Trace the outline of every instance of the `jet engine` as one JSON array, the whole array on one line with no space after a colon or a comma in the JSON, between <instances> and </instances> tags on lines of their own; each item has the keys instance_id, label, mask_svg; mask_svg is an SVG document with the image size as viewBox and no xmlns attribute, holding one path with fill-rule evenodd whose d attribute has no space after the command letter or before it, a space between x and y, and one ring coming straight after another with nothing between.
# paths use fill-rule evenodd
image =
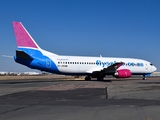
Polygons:
<instances>
[{"instance_id":1,"label":"jet engine","mask_svg":"<svg viewBox=\"0 0 160 120\"><path fill-rule=\"evenodd\" d=\"M118 70L115 74L114 72L114 77L119 78L126 78L131 77L132 74L130 70L126 69L120 69L122 70Z\"/></svg>"}]
</instances>

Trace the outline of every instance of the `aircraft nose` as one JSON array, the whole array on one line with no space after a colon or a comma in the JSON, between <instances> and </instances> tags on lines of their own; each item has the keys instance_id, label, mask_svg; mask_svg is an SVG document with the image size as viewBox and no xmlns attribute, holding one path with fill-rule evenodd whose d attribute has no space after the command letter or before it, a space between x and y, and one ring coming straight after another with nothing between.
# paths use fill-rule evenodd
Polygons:
<instances>
[{"instance_id":1,"label":"aircraft nose","mask_svg":"<svg viewBox=\"0 0 160 120\"><path fill-rule=\"evenodd\" d=\"M158 70L157 69L154 65L154 71Z\"/></svg>"}]
</instances>

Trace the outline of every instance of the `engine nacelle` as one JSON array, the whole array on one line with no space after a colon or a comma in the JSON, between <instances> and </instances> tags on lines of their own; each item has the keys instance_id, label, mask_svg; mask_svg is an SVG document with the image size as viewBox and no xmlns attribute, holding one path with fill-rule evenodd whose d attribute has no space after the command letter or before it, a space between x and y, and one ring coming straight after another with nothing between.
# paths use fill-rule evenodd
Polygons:
<instances>
[{"instance_id":1,"label":"engine nacelle","mask_svg":"<svg viewBox=\"0 0 160 120\"><path fill-rule=\"evenodd\" d=\"M126 78L131 77L132 74L130 70L126 69L122 69L120 70L119 70L113 75L117 78Z\"/></svg>"}]
</instances>

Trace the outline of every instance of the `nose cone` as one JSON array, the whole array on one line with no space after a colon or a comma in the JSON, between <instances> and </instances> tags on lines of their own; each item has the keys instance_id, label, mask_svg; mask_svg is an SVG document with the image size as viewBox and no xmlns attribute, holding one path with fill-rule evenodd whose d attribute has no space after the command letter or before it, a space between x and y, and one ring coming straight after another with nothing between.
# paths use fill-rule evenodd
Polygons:
<instances>
[{"instance_id":1,"label":"nose cone","mask_svg":"<svg viewBox=\"0 0 160 120\"><path fill-rule=\"evenodd\" d=\"M157 69L154 65L153 68L153 72L157 70Z\"/></svg>"}]
</instances>

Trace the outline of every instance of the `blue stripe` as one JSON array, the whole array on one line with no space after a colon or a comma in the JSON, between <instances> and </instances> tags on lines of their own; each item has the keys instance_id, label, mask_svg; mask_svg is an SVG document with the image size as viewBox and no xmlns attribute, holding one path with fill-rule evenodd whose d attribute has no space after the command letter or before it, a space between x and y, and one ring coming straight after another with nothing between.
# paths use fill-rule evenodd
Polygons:
<instances>
[{"instance_id":1,"label":"blue stripe","mask_svg":"<svg viewBox=\"0 0 160 120\"><path fill-rule=\"evenodd\" d=\"M48 57L44 55L38 50L26 48L18 48L18 50L22 50L23 51L34 58L33 60L26 60L20 59L15 56L14 57L15 61L28 67L33 69L37 69L39 70L53 73L60 74L60 73L55 63Z\"/></svg>"},{"instance_id":2,"label":"blue stripe","mask_svg":"<svg viewBox=\"0 0 160 120\"><path fill-rule=\"evenodd\" d=\"M132 75L143 75L150 76L151 73L132 73Z\"/></svg>"}]
</instances>

